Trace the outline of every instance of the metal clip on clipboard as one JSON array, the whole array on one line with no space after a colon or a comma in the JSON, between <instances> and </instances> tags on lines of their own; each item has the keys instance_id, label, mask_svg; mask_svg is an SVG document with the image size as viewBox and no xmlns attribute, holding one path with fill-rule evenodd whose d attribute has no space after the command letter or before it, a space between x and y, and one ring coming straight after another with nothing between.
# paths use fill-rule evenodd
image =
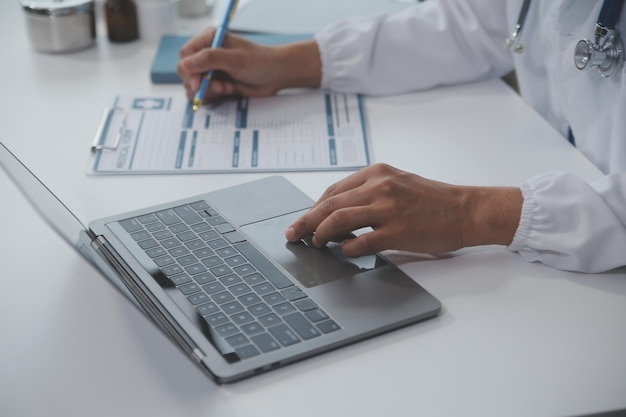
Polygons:
<instances>
[{"instance_id":1,"label":"metal clip on clipboard","mask_svg":"<svg viewBox=\"0 0 626 417\"><path fill-rule=\"evenodd\" d=\"M127 119L127 115L122 108L115 107L113 108L105 108L95 135L94 141L91 147L91 151L95 152L99 150L116 150L120 143ZM115 113L122 113L123 117L116 135L115 141L113 145L106 145L106 138Z\"/></svg>"}]
</instances>

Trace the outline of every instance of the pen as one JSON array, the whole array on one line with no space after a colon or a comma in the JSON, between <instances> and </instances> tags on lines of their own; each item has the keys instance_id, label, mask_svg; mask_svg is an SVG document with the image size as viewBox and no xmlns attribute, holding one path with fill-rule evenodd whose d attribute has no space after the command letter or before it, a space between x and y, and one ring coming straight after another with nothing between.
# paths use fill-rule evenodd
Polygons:
<instances>
[{"instance_id":1,"label":"pen","mask_svg":"<svg viewBox=\"0 0 626 417\"><path fill-rule=\"evenodd\" d=\"M235 12L237 6L238 0L228 0L225 12L219 25L216 30L212 43L211 48L216 48L221 47L227 32L229 24ZM214 71L208 71L202 78L201 84L193 99L192 108L194 112L201 106L212 76Z\"/></svg>"}]
</instances>

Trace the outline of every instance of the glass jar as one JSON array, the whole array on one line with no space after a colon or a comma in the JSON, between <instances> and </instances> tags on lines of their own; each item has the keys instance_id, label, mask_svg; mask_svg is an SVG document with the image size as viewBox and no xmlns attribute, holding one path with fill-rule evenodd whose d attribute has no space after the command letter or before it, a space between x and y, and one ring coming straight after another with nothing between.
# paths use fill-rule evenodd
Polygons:
<instances>
[{"instance_id":1,"label":"glass jar","mask_svg":"<svg viewBox=\"0 0 626 417\"><path fill-rule=\"evenodd\" d=\"M106 0L104 4L105 17L108 37L111 42L127 42L135 40L139 37L137 10L136 6L133 0Z\"/></svg>"}]
</instances>

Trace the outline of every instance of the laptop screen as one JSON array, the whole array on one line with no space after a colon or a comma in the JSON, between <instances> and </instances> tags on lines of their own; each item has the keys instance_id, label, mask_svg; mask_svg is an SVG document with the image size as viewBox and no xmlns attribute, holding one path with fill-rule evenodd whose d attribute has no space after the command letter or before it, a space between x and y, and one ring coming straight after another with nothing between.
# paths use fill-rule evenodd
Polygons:
<instances>
[{"instance_id":1,"label":"laptop screen","mask_svg":"<svg viewBox=\"0 0 626 417\"><path fill-rule=\"evenodd\" d=\"M0 164L8 175L12 178L22 192L30 201L48 223L69 243L75 247L81 232L85 232L90 233L77 217L19 160L1 141L0 143Z\"/></svg>"}]
</instances>

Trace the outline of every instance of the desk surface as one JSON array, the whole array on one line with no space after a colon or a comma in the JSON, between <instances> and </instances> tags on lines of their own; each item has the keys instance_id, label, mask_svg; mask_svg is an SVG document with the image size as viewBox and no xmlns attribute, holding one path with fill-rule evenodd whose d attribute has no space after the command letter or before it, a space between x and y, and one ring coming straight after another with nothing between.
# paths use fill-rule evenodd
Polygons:
<instances>
[{"instance_id":1,"label":"desk surface","mask_svg":"<svg viewBox=\"0 0 626 417\"><path fill-rule=\"evenodd\" d=\"M529 263L500 246L458 251L446 259L391 253L392 260L444 303L438 318L231 385L216 386L43 223L2 172L0 176L0 243L4 289L0 294L0 416L263 416L384 415L407 416L571 416L626 407L626 270L594 275L568 273ZM90 145L104 106L115 93L183 94L179 86L150 85L148 69L157 45L141 41L125 45L108 45L101 26L97 47L73 54L49 55L31 52L18 2L0 2L0 48L4 56L0 81L0 138L85 221L258 178L262 174L108 177L86 177L85 171ZM366 99L375 159L439 180L467 184L514 185L541 171L566 168L590 180L601 174L500 81L494 81L391 97ZM287 173L289 179L314 198L346 172ZM137 190L164 189L163 196Z\"/></svg>"}]
</instances>

